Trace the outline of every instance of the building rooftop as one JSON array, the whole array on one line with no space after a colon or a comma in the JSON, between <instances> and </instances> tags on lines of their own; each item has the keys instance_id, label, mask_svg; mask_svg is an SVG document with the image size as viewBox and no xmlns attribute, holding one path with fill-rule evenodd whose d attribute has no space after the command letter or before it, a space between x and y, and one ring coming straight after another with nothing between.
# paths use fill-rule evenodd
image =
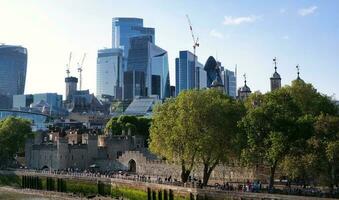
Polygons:
<instances>
[{"instance_id":1,"label":"building rooftop","mask_svg":"<svg viewBox=\"0 0 339 200\"><path fill-rule=\"evenodd\" d=\"M129 115L150 115L152 112L153 108L155 104L160 102L160 100L158 98L154 97L140 97L135 99L134 99L130 105L127 108L124 113L124 114Z\"/></svg>"}]
</instances>

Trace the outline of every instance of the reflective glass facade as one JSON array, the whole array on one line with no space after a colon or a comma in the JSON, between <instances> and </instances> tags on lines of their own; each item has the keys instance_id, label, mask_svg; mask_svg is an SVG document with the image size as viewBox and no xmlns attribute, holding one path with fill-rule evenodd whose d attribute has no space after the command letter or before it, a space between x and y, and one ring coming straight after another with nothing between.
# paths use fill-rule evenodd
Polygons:
<instances>
[{"instance_id":1,"label":"reflective glass facade","mask_svg":"<svg viewBox=\"0 0 339 200\"><path fill-rule=\"evenodd\" d=\"M13 108L22 108L29 107L33 102L33 95L14 95L13 98Z\"/></svg>"},{"instance_id":2,"label":"reflective glass facade","mask_svg":"<svg viewBox=\"0 0 339 200\"><path fill-rule=\"evenodd\" d=\"M47 115L29 112L21 111L8 110L4 110L0 109L0 120L11 116L26 119L32 122L32 129L33 131L42 130L47 130L48 125L48 121L49 119Z\"/></svg>"},{"instance_id":3,"label":"reflective glass facade","mask_svg":"<svg viewBox=\"0 0 339 200\"><path fill-rule=\"evenodd\" d=\"M26 72L27 66L27 49L19 46L0 45L0 94L7 95L23 94L25 87Z\"/></svg>"},{"instance_id":4,"label":"reflective glass facade","mask_svg":"<svg viewBox=\"0 0 339 200\"><path fill-rule=\"evenodd\" d=\"M153 38L151 40L153 44L155 40L154 36L155 34L154 28L149 28L143 27L143 19L137 18L113 18L112 21L112 48L122 48L123 50L123 55L126 59L128 57L128 53L130 46L130 38L137 36L148 35L149 35Z\"/></svg>"},{"instance_id":5,"label":"reflective glass facade","mask_svg":"<svg viewBox=\"0 0 339 200\"><path fill-rule=\"evenodd\" d=\"M130 39L130 46L128 59L127 66L127 70L124 77L124 86L125 99L130 99L136 96L143 96L158 95L162 99L169 97L169 78L168 57L167 52L159 47L158 47L152 43L152 36L138 36Z\"/></svg>"},{"instance_id":6,"label":"reflective glass facade","mask_svg":"<svg viewBox=\"0 0 339 200\"><path fill-rule=\"evenodd\" d=\"M168 56L167 51L164 50L152 44L150 50L151 48L151 57L152 61L151 63L152 77L152 81L151 88L152 86L152 91L151 95L158 95L160 99L164 99L169 97L170 95L170 78L169 71Z\"/></svg>"},{"instance_id":7,"label":"reflective glass facade","mask_svg":"<svg viewBox=\"0 0 339 200\"><path fill-rule=\"evenodd\" d=\"M223 80L226 93L228 95L234 98L236 98L236 93L237 89L236 80L237 82L235 72L226 69L222 72L223 74Z\"/></svg>"},{"instance_id":8,"label":"reflective glass facade","mask_svg":"<svg viewBox=\"0 0 339 200\"><path fill-rule=\"evenodd\" d=\"M97 84L97 96L100 98L106 95L112 96L118 99L122 98L123 77L122 60L122 50L117 48L111 49L103 49L98 51L97 62L97 72L96 76Z\"/></svg>"},{"instance_id":9,"label":"reflective glass facade","mask_svg":"<svg viewBox=\"0 0 339 200\"><path fill-rule=\"evenodd\" d=\"M62 106L62 95L58 95L57 93L42 93L38 94L34 94L33 97L33 103L36 104L41 103L39 102L43 101L53 108L61 108Z\"/></svg>"},{"instance_id":10,"label":"reflective glass facade","mask_svg":"<svg viewBox=\"0 0 339 200\"><path fill-rule=\"evenodd\" d=\"M202 65L196 60L196 64L195 66L194 54L188 51L180 51L179 54L179 58L176 58L176 67L176 95L177 95L183 90L198 88L201 88L204 86L204 77L205 73L200 71L200 69ZM203 85L200 87L200 83Z\"/></svg>"}]
</instances>

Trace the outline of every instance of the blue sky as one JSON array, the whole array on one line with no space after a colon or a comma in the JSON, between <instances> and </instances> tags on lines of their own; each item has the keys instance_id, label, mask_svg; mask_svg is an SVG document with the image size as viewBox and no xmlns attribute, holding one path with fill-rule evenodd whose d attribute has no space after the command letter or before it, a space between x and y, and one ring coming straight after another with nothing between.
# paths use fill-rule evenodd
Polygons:
<instances>
[{"instance_id":1,"label":"blue sky","mask_svg":"<svg viewBox=\"0 0 339 200\"><path fill-rule=\"evenodd\" d=\"M276 56L278 61L278 71L282 77L282 85L289 84L296 76L296 64L301 65L301 76L306 82L310 82L323 94L339 96L339 1L331 0L316 1L304 0L269 1L265 0L211 0L207 1L187 0L132 0L128 1L104 0L20 0L0 0L0 43L15 44L27 47L29 52L28 69L26 84L26 93L49 92L56 92L64 94L65 65L68 59L68 55L71 50L74 56L72 74L78 76L75 65L80 59L83 53L87 53L83 74L83 88L88 88L95 94L96 53L98 49L111 46L111 17L140 17L144 19L144 26L154 27L156 31L156 44L168 51L171 76L171 83L174 84L174 59L178 54L179 50L192 50L192 41L185 14L190 16L195 34L199 36L200 46L197 50L198 59L204 64L209 55L217 56L226 68L232 69L238 64L238 87L243 84L242 74L246 72L248 79L248 84L253 91L259 90L265 92L269 90L269 78L274 71L273 67L272 58Z\"/></svg>"}]
</instances>

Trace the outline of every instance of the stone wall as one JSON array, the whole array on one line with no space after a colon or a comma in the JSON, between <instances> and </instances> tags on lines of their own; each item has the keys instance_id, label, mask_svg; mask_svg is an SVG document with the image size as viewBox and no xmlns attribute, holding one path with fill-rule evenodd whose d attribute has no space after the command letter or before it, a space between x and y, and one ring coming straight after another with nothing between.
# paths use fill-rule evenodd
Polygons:
<instances>
[{"instance_id":1,"label":"stone wall","mask_svg":"<svg viewBox=\"0 0 339 200\"><path fill-rule=\"evenodd\" d=\"M126 151L122 156L118 158L118 162L122 164L121 170L128 170L130 167L130 162L133 160L136 164L136 173L139 174L164 177L168 177L170 176L174 179L180 180L181 167L179 165L167 163L168 162L159 159L155 160L148 159L145 155L138 151ZM248 180L252 180L260 178L258 170L251 168L247 168L235 165L233 166L222 165L218 165L214 170L211 175L210 180L212 182L221 182L225 181L232 182L243 182ZM191 176L198 179L202 179L203 173L203 166L198 166L192 171Z\"/></svg>"}]
</instances>

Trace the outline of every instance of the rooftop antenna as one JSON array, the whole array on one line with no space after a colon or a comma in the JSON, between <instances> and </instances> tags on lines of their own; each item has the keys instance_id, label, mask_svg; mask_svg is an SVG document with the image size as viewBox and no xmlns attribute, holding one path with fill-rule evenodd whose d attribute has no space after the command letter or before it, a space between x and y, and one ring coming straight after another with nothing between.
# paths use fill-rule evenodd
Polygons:
<instances>
[{"instance_id":1,"label":"rooftop antenna","mask_svg":"<svg viewBox=\"0 0 339 200\"><path fill-rule=\"evenodd\" d=\"M277 60L275 56L273 59L274 64L275 68L274 66L275 72L277 72Z\"/></svg>"},{"instance_id":2,"label":"rooftop antenna","mask_svg":"<svg viewBox=\"0 0 339 200\"><path fill-rule=\"evenodd\" d=\"M66 63L66 72L68 78L70 74L70 67L72 56L72 52L70 52L68 63L67 65Z\"/></svg>"},{"instance_id":3,"label":"rooftop antenna","mask_svg":"<svg viewBox=\"0 0 339 200\"><path fill-rule=\"evenodd\" d=\"M79 83L79 90L83 89L82 88L82 73L83 69L81 68L83 68L83 64L86 56L86 54L85 52L83 56L80 64L79 62L77 63L78 67L77 69L79 73L79 80L80 78Z\"/></svg>"},{"instance_id":4,"label":"rooftop antenna","mask_svg":"<svg viewBox=\"0 0 339 200\"><path fill-rule=\"evenodd\" d=\"M297 73L297 79L300 79L300 75L299 77L300 73L300 68L299 64L296 65Z\"/></svg>"}]
</instances>

